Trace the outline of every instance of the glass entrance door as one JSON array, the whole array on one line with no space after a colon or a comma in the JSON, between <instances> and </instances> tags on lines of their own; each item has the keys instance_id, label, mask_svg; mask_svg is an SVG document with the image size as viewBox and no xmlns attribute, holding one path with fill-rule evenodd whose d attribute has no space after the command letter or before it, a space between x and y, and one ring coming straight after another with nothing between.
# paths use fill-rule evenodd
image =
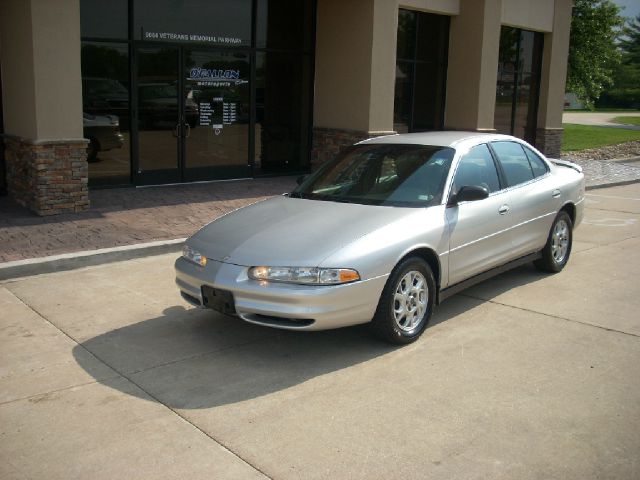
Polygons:
<instances>
[{"instance_id":1,"label":"glass entrance door","mask_svg":"<svg viewBox=\"0 0 640 480\"><path fill-rule=\"evenodd\" d=\"M183 99L186 128L184 151L184 180L243 178L251 176L249 161L250 91L249 87L250 69L249 54L242 52L199 50L185 48L183 54Z\"/></svg>"},{"instance_id":2,"label":"glass entrance door","mask_svg":"<svg viewBox=\"0 0 640 480\"><path fill-rule=\"evenodd\" d=\"M252 174L249 162L250 63L248 54L240 52L225 52L174 46L144 46L137 49L136 119L137 131L137 167L136 184L149 184L248 177Z\"/></svg>"}]
</instances>

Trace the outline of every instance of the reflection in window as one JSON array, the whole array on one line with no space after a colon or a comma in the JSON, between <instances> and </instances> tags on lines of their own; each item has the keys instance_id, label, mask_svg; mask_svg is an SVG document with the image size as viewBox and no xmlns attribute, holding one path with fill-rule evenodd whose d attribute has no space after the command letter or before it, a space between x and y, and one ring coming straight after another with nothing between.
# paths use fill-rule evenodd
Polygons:
<instances>
[{"instance_id":1,"label":"reflection in window","mask_svg":"<svg viewBox=\"0 0 640 480\"><path fill-rule=\"evenodd\" d=\"M248 46L251 42L251 18L252 0L184 0L180 1L172 0L135 0L134 5L134 31L135 39L142 40L163 42L200 43L229 46Z\"/></svg>"},{"instance_id":2,"label":"reflection in window","mask_svg":"<svg viewBox=\"0 0 640 480\"><path fill-rule=\"evenodd\" d=\"M494 120L494 126L499 133L511 134L531 142L535 141L536 131L536 120L539 92L539 78L541 69L542 47L543 38L542 34L510 27L502 27L501 31Z\"/></svg>"},{"instance_id":3,"label":"reflection in window","mask_svg":"<svg viewBox=\"0 0 640 480\"><path fill-rule=\"evenodd\" d=\"M81 37L118 39L125 40L128 38L128 0L80 0L81 30Z\"/></svg>"},{"instance_id":4,"label":"reflection in window","mask_svg":"<svg viewBox=\"0 0 640 480\"><path fill-rule=\"evenodd\" d=\"M462 186L480 186L487 189L489 193L500 190L499 177L491 154L487 146L483 144L472 148L469 152L462 157L460 161L455 175L453 191L457 193Z\"/></svg>"},{"instance_id":5,"label":"reflection in window","mask_svg":"<svg viewBox=\"0 0 640 480\"><path fill-rule=\"evenodd\" d=\"M442 129L443 123L448 49L449 17L400 9L398 19L396 80L394 106L394 129L400 133Z\"/></svg>"},{"instance_id":6,"label":"reflection in window","mask_svg":"<svg viewBox=\"0 0 640 480\"><path fill-rule=\"evenodd\" d=\"M518 143L506 141L493 142L492 146L497 156L506 177L508 186L513 186L533 180L534 176L531 166L522 146Z\"/></svg>"},{"instance_id":7,"label":"reflection in window","mask_svg":"<svg viewBox=\"0 0 640 480\"><path fill-rule=\"evenodd\" d=\"M127 44L90 42L83 42L81 52L83 117L83 136L90 141L88 151L89 173L89 184L128 183L130 179L130 127L129 104L129 60Z\"/></svg>"}]
</instances>

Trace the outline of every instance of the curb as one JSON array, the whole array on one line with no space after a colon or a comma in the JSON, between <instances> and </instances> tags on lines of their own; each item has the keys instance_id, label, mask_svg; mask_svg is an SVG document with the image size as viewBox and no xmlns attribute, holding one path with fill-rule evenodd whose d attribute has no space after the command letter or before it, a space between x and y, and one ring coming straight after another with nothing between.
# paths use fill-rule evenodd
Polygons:
<instances>
[{"instance_id":1,"label":"curb","mask_svg":"<svg viewBox=\"0 0 640 480\"><path fill-rule=\"evenodd\" d=\"M68 253L58 255L0 263L0 281L15 279L21 277L71 270L120 261L168 253L175 253L181 251L185 238L179 238L171 240L161 241L84 251Z\"/></svg>"},{"instance_id":2,"label":"curb","mask_svg":"<svg viewBox=\"0 0 640 480\"><path fill-rule=\"evenodd\" d=\"M638 183L640 183L640 178L636 179L615 182L599 184L591 185L587 185L585 188L586 191L597 189L600 189L612 187L628 185Z\"/></svg>"},{"instance_id":3,"label":"curb","mask_svg":"<svg viewBox=\"0 0 640 480\"><path fill-rule=\"evenodd\" d=\"M640 162L640 156L634 156L630 157L626 157L608 160L606 161L617 163L625 163L629 164L633 163Z\"/></svg>"}]
</instances>

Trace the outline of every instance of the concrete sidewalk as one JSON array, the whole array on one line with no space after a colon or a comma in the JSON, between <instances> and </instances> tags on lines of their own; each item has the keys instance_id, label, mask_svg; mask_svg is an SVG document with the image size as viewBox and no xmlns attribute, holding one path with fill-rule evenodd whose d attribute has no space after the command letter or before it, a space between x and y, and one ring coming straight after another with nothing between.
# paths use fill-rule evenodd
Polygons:
<instances>
[{"instance_id":1,"label":"concrete sidewalk","mask_svg":"<svg viewBox=\"0 0 640 480\"><path fill-rule=\"evenodd\" d=\"M150 255L180 251L181 241L212 220L233 210L270 197L290 191L295 187L295 177L275 177L261 179L139 188L125 188L94 190L90 191L91 209L87 212L46 217L39 217L16 204L6 197L0 197L0 280L22 276L56 271ZM640 166L604 161L574 159L584 168L588 189L640 182Z\"/></svg>"},{"instance_id":2,"label":"concrete sidewalk","mask_svg":"<svg viewBox=\"0 0 640 480\"><path fill-rule=\"evenodd\" d=\"M581 112L563 112L563 123L606 127L633 130L640 130L640 126L629 124L622 124L613 122L613 119L617 117L636 117L640 116L640 112L596 112L585 111Z\"/></svg>"},{"instance_id":3,"label":"concrete sidewalk","mask_svg":"<svg viewBox=\"0 0 640 480\"><path fill-rule=\"evenodd\" d=\"M0 479L199 479L348 480L409 479L575 480L640 478L640 325L637 274L640 263L640 184L588 192L584 223L576 230L570 262L559 275L544 274L527 265L494 278L453 297L437 307L431 325L417 342L398 349L372 338L365 326L311 333L277 331L186 305L174 284L173 255L161 255L0 283Z\"/></svg>"}]
</instances>

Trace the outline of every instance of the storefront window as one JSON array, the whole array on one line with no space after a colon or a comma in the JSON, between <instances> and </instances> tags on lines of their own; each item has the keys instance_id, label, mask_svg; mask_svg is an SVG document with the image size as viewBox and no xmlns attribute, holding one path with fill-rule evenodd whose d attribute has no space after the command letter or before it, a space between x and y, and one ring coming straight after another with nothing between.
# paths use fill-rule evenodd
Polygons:
<instances>
[{"instance_id":1,"label":"storefront window","mask_svg":"<svg viewBox=\"0 0 640 480\"><path fill-rule=\"evenodd\" d=\"M251 45L251 26L252 0L135 0L134 5L134 39L139 40L165 42L196 43L231 47L246 46Z\"/></svg>"},{"instance_id":2,"label":"storefront window","mask_svg":"<svg viewBox=\"0 0 640 480\"><path fill-rule=\"evenodd\" d=\"M398 23L396 78L394 110L394 129L400 133L443 129L443 123L448 49L449 17L400 9Z\"/></svg>"},{"instance_id":3,"label":"storefront window","mask_svg":"<svg viewBox=\"0 0 640 480\"><path fill-rule=\"evenodd\" d=\"M92 38L119 39L126 40L128 37L128 0L81 0L80 4L81 24L81 33L82 37Z\"/></svg>"},{"instance_id":4,"label":"storefront window","mask_svg":"<svg viewBox=\"0 0 640 480\"><path fill-rule=\"evenodd\" d=\"M82 62L85 137L91 140L89 152L89 181L91 185L132 183L141 185L200 180L243 178L257 175L304 171L309 166L312 95L314 0L81 0Z\"/></svg>"},{"instance_id":5,"label":"storefront window","mask_svg":"<svg viewBox=\"0 0 640 480\"><path fill-rule=\"evenodd\" d=\"M494 120L494 126L498 132L513 135L531 142L535 141L536 131L536 120L539 95L539 82L541 66L543 36L539 33L508 27L502 27L501 31Z\"/></svg>"},{"instance_id":6,"label":"storefront window","mask_svg":"<svg viewBox=\"0 0 640 480\"><path fill-rule=\"evenodd\" d=\"M129 97L129 64L128 45L124 43L83 42L81 50L82 70L83 136L90 141L88 151L89 177L91 184L110 183L128 183L130 176L130 120Z\"/></svg>"}]
</instances>

